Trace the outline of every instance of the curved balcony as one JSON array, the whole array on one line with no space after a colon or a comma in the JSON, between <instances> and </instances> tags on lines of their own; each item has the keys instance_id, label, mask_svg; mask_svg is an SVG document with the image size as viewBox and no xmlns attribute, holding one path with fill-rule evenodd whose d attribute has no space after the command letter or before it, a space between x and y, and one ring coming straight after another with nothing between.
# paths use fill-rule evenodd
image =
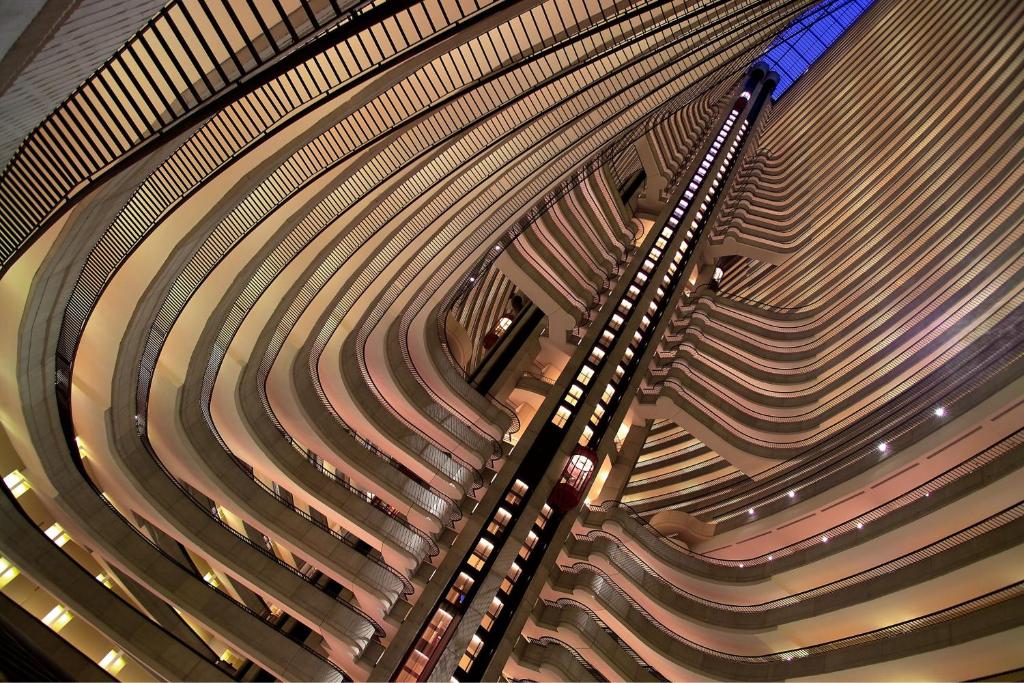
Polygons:
<instances>
[{"instance_id":1,"label":"curved balcony","mask_svg":"<svg viewBox=\"0 0 1024 683\"><path fill-rule=\"evenodd\" d=\"M658 567L657 572L696 576L722 581L750 582L762 580L775 574L810 563L864 543L910 523L967 495L984 496L984 488L1018 470L1021 465L1020 456L1024 447L1024 432L1018 431L1000 442L964 460L937 476L883 503L837 525L820 529L814 535L758 555L741 559L726 559L696 552L667 538L627 506L613 502L587 509L582 519L586 526L602 529L577 536L571 551L574 557L587 557L593 545L623 543L614 534L620 529L636 553L647 563ZM779 497L792 501L787 493Z\"/></svg>"},{"instance_id":2,"label":"curved balcony","mask_svg":"<svg viewBox=\"0 0 1024 683\"><path fill-rule=\"evenodd\" d=\"M656 656L661 667L672 667L672 678L700 673L720 679L739 680L778 680L801 676L819 675L916 654L971 641L1020 624L1024 590L1023 581L961 603L912 619L848 637L790 650L759 655L738 655L702 646L675 634L653 619L621 592L609 591L601 596L607 617L596 621L594 612L577 602L566 598L539 604L534 616L540 623L557 630L568 627L584 635L588 640L599 632L611 635L613 641L622 642L614 634L620 627L630 640L647 644L644 649Z\"/></svg>"}]
</instances>

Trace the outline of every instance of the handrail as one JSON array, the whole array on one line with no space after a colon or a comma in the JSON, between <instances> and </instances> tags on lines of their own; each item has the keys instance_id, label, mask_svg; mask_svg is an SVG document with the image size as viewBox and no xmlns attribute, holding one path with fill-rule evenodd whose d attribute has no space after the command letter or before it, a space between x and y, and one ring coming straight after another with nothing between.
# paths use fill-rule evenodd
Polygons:
<instances>
[{"instance_id":1,"label":"handrail","mask_svg":"<svg viewBox=\"0 0 1024 683\"><path fill-rule=\"evenodd\" d=\"M509 214L515 210L509 210L509 202L496 209L487 221L495 226L488 231L477 229L470 241L475 242L470 248L465 240L458 251L458 256L464 259L475 250L477 244L485 237L493 243L492 235L500 231L500 227L508 222ZM443 269L435 269L426 287L422 287L407 310L417 310L423 308L427 297L441 286L441 281L448 278ZM512 227L508 230L495 249L488 250L488 255L482 259L488 267L501 249L502 242L507 246L511 241L511 235L518 235L523 228ZM378 299L374 304L374 310L379 311L391 303L398 295L398 291L394 286L387 289L387 294ZM356 348L357 356L364 351L367 333L366 324L364 321L357 336ZM645 125L652 125L657 116L647 115L642 120L626 126L626 130L634 130ZM361 359L358 364L367 386L374 390L372 380L368 375L364 364ZM315 376L318 369L313 367L313 358L314 354L310 354L310 371ZM678 97L688 93L684 91L667 99L667 103L676 101ZM319 343L322 344L325 331L321 330ZM655 111L664 107L666 102L662 102ZM457 256L453 255L448 260L449 264ZM317 386L318 393L322 395L322 388ZM487 204L486 209L495 208ZM525 215L520 223L527 219ZM321 395L321 402L326 398Z\"/></svg>"},{"instance_id":2,"label":"handrail","mask_svg":"<svg viewBox=\"0 0 1024 683\"><path fill-rule=\"evenodd\" d=\"M784 502L782 488L798 491L828 477L881 459L876 447L879 442L897 443L899 438L927 425L933 417L929 409L938 403L954 410L961 401L970 402L978 389L1015 359L1014 330L1024 324L1024 310L1018 309L974 344L967 345L971 355L957 354L957 363L948 363L898 396L896 401L886 407L886 413L875 417L874 424L859 424L855 434L842 433L842 443L821 442L794 456L742 481L747 490L714 492L701 496L703 492L722 487L721 477L688 487L684 493L690 497L685 506L689 508L702 505L699 515L726 509L715 518L719 522L739 517L756 500L754 507ZM726 475L725 479L735 479L735 475Z\"/></svg>"},{"instance_id":3,"label":"handrail","mask_svg":"<svg viewBox=\"0 0 1024 683\"><path fill-rule=\"evenodd\" d=\"M551 646L561 648L567 651L578 664L583 667L586 672L592 676L595 681L607 683L607 679L595 668L573 647L558 638L550 636L544 636L536 639L528 639L529 644L536 644L545 647Z\"/></svg>"},{"instance_id":4,"label":"handrail","mask_svg":"<svg viewBox=\"0 0 1024 683\"><path fill-rule=\"evenodd\" d=\"M552 604L560 606L569 605L586 614L592 622L620 646L625 653L642 669L651 675L655 681L667 682L669 680L662 675L630 646L616 634L614 630L595 612L584 604L570 598L561 598L555 601L550 601L542 598L542 604L547 606Z\"/></svg>"},{"instance_id":5,"label":"handrail","mask_svg":"<svg viewBox=\"0 0 1024 683\"><path fill-rule=\"evenodd\" d=\"M308 449L304 449L292 440L291 445L322 475L346 490L364 500L401 525L421 542L427 546L427 557L432 558L439 554L439 548L434 540L424 532L413 525L396 509L371 492L364 492L342 479L335 473L327 469L323 463L323 459ZM409 544L404 544L403 547L410 551L415 553L418 549Z\"/></svg>"},{"instance_id":6,"label":"handrail","mask_svg":"<svg viewBox=\"0 0 1024 683\"><path fill-rule=\"evenodd\" d=\"M121 513L98 487L86 471L82 458L78 457L75 452L77 446L69 440L69 457L83 481L92 491L99 500L103 504L132 531L161 555L187 573L199 580L194 568L187 566L160 547L158 543L144 534L137 526ZM261 615L231 596L206 582L200 580L201 583L218 595L277 631L340 673L346 678L352 680L345 672L323 655L304 642L293 637L291 633L287 633L268 620L275 616L268 610ZM383 631L373 620L365 617L374 628L370 630L375 638L383 637ZM180 484L167 473L170 479L180 490L184 491ZM216 521L223 526L223 521L216 517ZM345 604L349 607L358 612L358 608ZM233 529L228 528L234 535L239 536ZM250 544L250 540L243 537L242 540ZM157 464L166 471L157 458ZM201 504L196 503L200 508L205 509ZM287 567L296 573L295 568ZM212 516L212 511L205 512ZM276 556L273 559L280 563Z\"/></svg>"},{"instance_id":7,"label":"handrail","mask_svg":"<svg viewBox=\"0 0 1024 683\"><path fill-rule=\"evenodd\" d=\"M250 471L244 462L232 454L230 458L248 478L254 482L266 493L279 503L297 514L323 531L327 532L331 537L359 553L355 542L343 536L328 525L314 518L308 513L286 500L276 491L267 485L256 476L254 471ZM407 578L381 559L372 554L358 553L389 575L398 580L401 587L400 596L405 597L411 596L415 589ZM380 591L393 589L379 586Z\"/></svg>"},{"instance_id":8,"label":"handrail","mask_svg":"<svg viewBox=\"0 0 1024 683\"><path fill-rule=\"evenodd\" d=\"M453 379L467 381L465 370L456 360L450 349L446 330L448 314L457 303L465 298L476 281L482 280L499 255L512 245L519 236L531 227L549 210L563 198L606 165L629 153L634 142L660 124L686 104L712 90L707 86L696 93L679 93L657 106L652 113L622 130L595 152L576 169L568 174L554 187L542 195L508 227L495 242L495 248L486 252L464 275L462 279L451 289L436 309L435 326L442 349L448 362L442 372L449 382ZM495 231L512 217L498 213L498 221L492 219L488 222L495 223ZM687 163L697 156L695 151ZM444 373L450 368L454 375Z\"/></svg>"},{"instance_id":9,"label":"handrail","mask_svg":"<svg viewBox=\"0 0 1024 683\"><path fill-rule=\"evenodd\" d=\"M676 597L667 603L681 613L700 620L737 628L755 628L783 623L806 616L804 611L782 613L787 608L799 607L819 598L827 597L834 600L837 593L857 588L856 600L863 600L864 585L927 560L943 558L954 548L981 538L989 533L1012 525L1015 530L1024 518L1024 503L1017 503L984 519L922 547L864 570L813 588L762 603L746 604L734 604L708 599L686 590L665 578L612 534L605 532L590 533L587 537L592 540L599 538L608 541L590 551L603 554L615 569L629 577L647 593L656 588L660 592L670 592ZM582 577L588 573L596 575L595 581L617 582L608 573L588 562L577 562L567 568L561 568L561 572ZM739 615L769 615L769 620L760 619L755 622L736 623L725 616L716 616L714 611L719 611ZM695 612L686 607L687 602L713 610L712 612ZM958 565L942 562L942 571L950 571ZM828 609L833 610L845 606L848 600L841 604L829 603ZM898 590L901 586L893 586L890 591ZM676 599L682 601L677 607ZM653 580L654 586L647 585Z\"/></svg>"},{"instance_id":10,"label":"handrail","mask_svg":"<svg viewBox=\"0 0 1024 683\"><path fill-rule=\"evenodd\" d=\"M0 185L11 199L0 210L0 265L4 270L41 229L94 184L154 146L205 119L216 104L223 110L260 92L265 86L299 68L309 75L301 78L317 97L335 93L378 72L472 17L493 13L495 3L477 2L484 7L464 15L461 6L426 0L380 3L361 0L343 8L334 0L314 14L308 0L300 0L296 21L278 10L265 14L250 2L247 15L237 3L215 0L196 3L201 13L185 0L172 0L26 137L0 177ZM401 15L416 36L400 31L387 31L387 46L367 28ZM425 15L443 16L450 23L423 33L410 10L417 5ZM338 61L357 64L356 73L342 72L315 59L321 52L334 50ZM288 112L293 102L287 96L266 98L281 110ZM236 50L223 31L227 29L241 37L243 45ZM370 42L382 59L372 59L364 41ZM275 35L271 28L285 27L287 35ZM250 137L259 138L266 130L249 130ZM313 72L325 80L328 87L321 88Z\"/></svg>"},{"instance_id":11,"label":"handrail","mask_svg":"<svg viewBox=\"0 0 1024 683\"><path fill-rule=\"evenodd\" d=\"M313 580L291 565L278 558L276 554L256 543L251 539L235 530L223 520L216 511L207 509L204 503L197 498L188 487L175 477L157 455L147 439L143 439L144 450L157 465L170 482L191 502L201 509L222 528L239 540L271 560L276 564L290 572L315 589L365 620L372 630L376 638L381 639L386 636L384 629L373 619L357 606L344 600L339 596L332 596L316 585Z\"/></svg>"},{"instance_id":12,"label":"handrail","mask_svg":"<svg viewBox=\"0 0 1024 683\"><path fill-rule=\"evenodd\" d=\"M620 590L610 589L601 593L602 603L625 622L638 617L662 634L667 640L666 644L678 644L716 659L751 664L786 662L811 657L823 658L830 653L853 646L868 644L952 620L983 609L1024 596L1024 581L1020 581L937 611L873 630L805 647L757 655L740 655L719 650L698 643L669 629ZM585 613L617 639L621 641L594 612L577 601L567 598L561 598L555 601L544 601L545 605L560 608L569 607ZM662 649L666 656L676 659L668 650Z\"/></svg>"},{"instance_id":13,"label":"handrail","mask_svg":"<svg viewBox=\"0 0 1024 683\"><path fill-rule=\"evenodd\" d=\"M107 497L98 491L91 481L85 480L87 484L105 505L143 540L160 553L196 578L194 572L173 558L131 523L115 508ZM166 635L194 653L200 658L222 669L230 675L229 665L220 659L214 660L211 649L204 653L169 629L163 629ZM44 535L42 529L17 500L8 487L4 486L2 493L12 508L26 520L40 535ZM251 615L274 628L264 617L206 582L201 581L206 587L213 590ZM80 564L77 559L53 543L54 550L63 554L84 577L92 577L92 573ZM115 591L100 582L115 600L147 619L136 607ZM322 661L329 663L327 659L303 643L292 639L295 643L314 654ZM344 674L336 665L330 664L338 672ZM64 577L70 580L74 577Z\"/></svg>"},{"instance_id":14,"label":"handrail","mask_svg":"<svg viewBox=\"0 0 1024 683\"><path fill-rule=\"evenodd\" d=\"M763 554L741 559L725 559L697 552L678 544L660 532L627 504L616 501L607 501L599 506L591 506L589 510L607 512L620 511L623 517L645 532L656 544L640 541L643 547L656 552L659 548L691 558L709 566L749 570L733 576L748 576L753 579L762 575L756 569L770 569L770 574L794 565L799 554L816 548L820 551L823 545L822 538L826 538L830 549L835 551L844 547L844 539L864 538L875 533L881 533L883 525L877 525L887 516L900 510L905 515L917 514L940 505L944 498L954 498L978 483L973 480L1004 459L1012 467L1021 466L1013 461L1013 456L1019 454L1024 446L1024 427L911 490L903 493L863 513L812 536ZM596 533L592 531L575 537L585 539ZM639 540L634 531L623 527L633 538ZM787 564L787 558L795 558ZM678 562L669 560L670 565Z\"/></svg>"}]
</instances>

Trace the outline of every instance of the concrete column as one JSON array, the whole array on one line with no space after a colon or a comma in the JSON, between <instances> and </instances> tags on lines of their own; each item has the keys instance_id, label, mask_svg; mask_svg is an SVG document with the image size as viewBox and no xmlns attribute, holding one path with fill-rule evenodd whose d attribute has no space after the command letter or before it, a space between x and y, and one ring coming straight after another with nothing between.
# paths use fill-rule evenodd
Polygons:
<instances>
[{"instance_id":1,"label":"concrete column","mask_svg":"<svg viewBox=\"0 0 1024 683\"><path fill-rule=\"evenodd\" d=\"M599 496L600 500L594 503L599 503L611 500L619 501L654 422L653 420L645 420L632 426L627 435L620 451L613 455L612 467Z\"/></svg>"}]
</instances>

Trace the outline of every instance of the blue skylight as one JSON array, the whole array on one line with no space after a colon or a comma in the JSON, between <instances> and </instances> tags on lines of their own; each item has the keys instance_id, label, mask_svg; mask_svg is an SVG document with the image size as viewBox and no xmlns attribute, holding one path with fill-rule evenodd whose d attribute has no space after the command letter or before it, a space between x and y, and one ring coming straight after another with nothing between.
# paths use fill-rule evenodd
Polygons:
<instances>
[{"instance_id":1,"label":"blue skylight","mask_svg":"<svg viewBox=\"0 0 1024 683\"><path fill-rule=\"evenodd\" d=\"M773 94L776 100L822 55L871 4L874 0L824 0L802 14L793 24L777 37L763 58L766 63L782 77Z\"/></svg>"}]
</instances>

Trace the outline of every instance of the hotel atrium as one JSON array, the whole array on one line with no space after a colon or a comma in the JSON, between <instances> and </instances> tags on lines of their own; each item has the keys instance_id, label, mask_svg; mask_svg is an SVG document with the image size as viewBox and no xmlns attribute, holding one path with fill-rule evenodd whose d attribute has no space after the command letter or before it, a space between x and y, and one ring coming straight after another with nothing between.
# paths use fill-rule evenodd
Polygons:
<instances>
[{"instance_id":1,"label":"hotel atrium","mask_svg":"<svg viewBox=\"0 0 1024 683\"><path fill-rule=\"evenodd\" d=\"M0 3L0 467L0 680L239 681L1024 681L1024 2L1006 0L21 0Z\"/></svg>"}]
</instances>

